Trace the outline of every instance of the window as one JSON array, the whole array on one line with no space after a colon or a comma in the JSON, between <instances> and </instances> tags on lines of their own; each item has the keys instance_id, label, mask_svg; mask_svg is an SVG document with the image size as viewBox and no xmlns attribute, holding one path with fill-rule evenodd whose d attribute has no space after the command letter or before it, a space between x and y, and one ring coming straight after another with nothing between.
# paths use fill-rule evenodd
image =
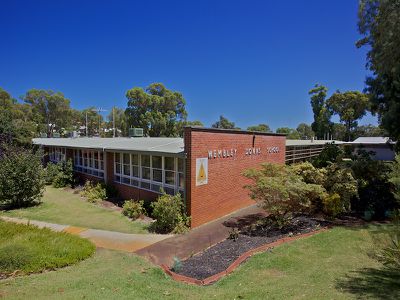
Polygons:
<instances>
[{"instance_id":1,"label":"window","mask_svg":"<svg viewBox=\"0 0 400 300\"><path fill-rule=\"evenodd\" d=\"M162 189L169 194L183 193L184 187L184 159L180 158L155 155L151 155L132 153L114 153L114 179L116 182L160 193Z\"/></svg>"},{"instance_id":2,"label":"window","mask_svg":"<svg viewBox=\"0 0 400 300\"><path fill-rule=\"evenodd\" d=\"M82 149L83 150L77 149L74 152L74 170L78 172L89 174L97 177L104 178L104 155L102 151Z\"/></svg>"},{"instance_id":3,"label":"window","mask_svg":"<svg viewBox=\"0 0 400 300\"><path fill-rule=\"evenodd\" d=\"M57 163L61 161L65 161L66 159L66 148L64 147L49 147L49 151L48 153L50 162Z\"/></svg>"}]
</instances>

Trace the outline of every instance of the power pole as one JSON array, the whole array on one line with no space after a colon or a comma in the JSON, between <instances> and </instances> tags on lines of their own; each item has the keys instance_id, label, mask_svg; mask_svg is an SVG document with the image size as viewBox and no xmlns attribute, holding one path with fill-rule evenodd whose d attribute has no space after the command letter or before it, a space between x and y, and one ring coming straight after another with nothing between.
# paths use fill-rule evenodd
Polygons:
<instances>
[{"instance_id":1,"label":"power pole","mask_svg":"<svg viewBox=\"0 0 400 300\"><path fill-rule=\"evenodd\" d=\"M113 138L115 138L116 129L115 126L115 106L113 106L112 109L113 125Z\"/></svg>"}]
</instances>

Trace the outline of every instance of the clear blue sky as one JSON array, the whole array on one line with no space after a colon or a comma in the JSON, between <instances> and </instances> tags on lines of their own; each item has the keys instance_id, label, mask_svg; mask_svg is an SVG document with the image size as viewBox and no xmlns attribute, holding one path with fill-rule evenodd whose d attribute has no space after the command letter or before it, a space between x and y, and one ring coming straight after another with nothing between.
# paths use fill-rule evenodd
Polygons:
<instances>
[{"instance_id":1,"label":"clear blue sky","mask_svg":"<svg viewBox=\"0 0 400 300\"><path fill-rule=\"evenodd\" d=\"M274 129L284 126L295 127L301 122L311 123L313 118L309 102L308 90L317 82L326 85L332 94L335 90L363 90L365 74L365 50L356 48L355 43L359 36L357 30L357 0L325 1L318 0L296 1L183 1L40 1L0 0L0 86L17 98L31 88L50 89L63 92L74 108L80 109L93 105L109 109L114 105L126 108L126 90L136 86L144 87L153 82L163 82L168 88L182 92L186 100L190 120L201 120L208 126L222 114L243 127L266 122ZM374 117L366 117L362 123L376 122Z\"/></svg>"}]
</instances>

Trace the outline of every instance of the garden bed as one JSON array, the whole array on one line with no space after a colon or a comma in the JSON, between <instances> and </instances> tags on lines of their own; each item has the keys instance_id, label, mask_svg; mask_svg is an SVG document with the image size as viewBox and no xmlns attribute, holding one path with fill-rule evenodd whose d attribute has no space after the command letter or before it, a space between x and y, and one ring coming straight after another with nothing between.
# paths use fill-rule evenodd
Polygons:
<instances>
[{"instance_id":1,"label":"garden bed","mask_svg":"<svg viewBox=\"0 0 400 300\"><path fill-rule=\"evenodd\" d=\"M265 244L271 243L282 238L306 233L314 231L326 226L327 222L304 216L297 216L291 220L289 224L280 229L275 226L267 224L269 222L260 222L246 226L235 235L233 231L231 236L236 238L229 238L209 248L204 251L181 262L181 266L175 269L174 272L189 277L201 280L226 270L230 265L244 253Z\"/></svg>"}]
</instances>

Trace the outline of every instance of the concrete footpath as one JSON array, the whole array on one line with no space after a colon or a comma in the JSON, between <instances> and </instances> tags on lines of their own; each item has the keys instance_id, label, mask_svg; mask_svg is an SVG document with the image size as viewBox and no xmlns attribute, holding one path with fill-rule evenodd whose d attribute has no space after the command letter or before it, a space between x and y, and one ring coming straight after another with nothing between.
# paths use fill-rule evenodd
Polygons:
<instances>
[{"instance_id":1,"label":"concrete footpath","mask_svg":"<svg viewBox=\"0 0 400 300\"><path fill-rule=\"evenodd\" d=\"M5 221L23 224L29 224L37 226L40 228L49 228L54 231L61 232L66 232L72 234L74 234L87 239L94 243L97 247L130 252L134 252L171 237L174 235L146 234L132 234L101 230L78 227L67 225L63 225L39 221L7 217L2 216L1 219Z\"/></svg>"},{"instance_id":2,"label":"concrete footpath","mask_svg":"<svg viewBox=\"0 0 400 300\"><path fill-rule=\"evenodd\" d=\"M178 235L168 238L144 248L138 249L135 253L145 257L153 263L159 265L163 264L168 266L172 265L175 256L181 260L185 259L206 249L225 239L229 236L229 232L240 225L251 224L256 219L266 215L258 206L254 205L249 207L244 208L224 217L203 225L191 230L186 234Z\"/></svg>"}]
</instances>

